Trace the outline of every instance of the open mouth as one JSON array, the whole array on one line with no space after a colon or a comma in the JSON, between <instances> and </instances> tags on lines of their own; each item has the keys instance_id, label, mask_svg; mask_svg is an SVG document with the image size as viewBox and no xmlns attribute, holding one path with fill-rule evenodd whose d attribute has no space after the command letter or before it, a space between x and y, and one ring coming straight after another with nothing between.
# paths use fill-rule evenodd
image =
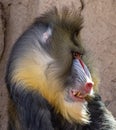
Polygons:
<instances>
[{"instance_id":1,"label":"open mouth","mask_svg":"<svg viewBox=\"0 0 116 130\"><path fill-rule=\"evenodd\" d=\"M78 102L78 101L83 102L84 102L90 93L87 93L87 92L83 90L84 91L79 90L81 91L73 89L71 90L70 91L70 97L71 97L73 101Z\"/></svg>"}]
</instances>

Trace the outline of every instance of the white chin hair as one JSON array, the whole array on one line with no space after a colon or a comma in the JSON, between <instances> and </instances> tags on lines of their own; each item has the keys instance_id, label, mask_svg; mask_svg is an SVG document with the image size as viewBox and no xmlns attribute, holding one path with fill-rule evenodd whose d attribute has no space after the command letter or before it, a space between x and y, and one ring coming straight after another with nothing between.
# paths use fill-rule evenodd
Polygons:
<instances>
[{"instance_id":1,"label":"white chin hair","mask_svg":"<svg viewBox=\"0 0 116 130\"><path fill-rule=\"evenodd\" d=\"M63 116L70 122L73 123L71 122L76 122L82 124L88 124L89 122L89 117L87 107L87 102L74 102L70 103L65 101L64 104L64 108L62 112Z\"/></svg>"}]
</instances>

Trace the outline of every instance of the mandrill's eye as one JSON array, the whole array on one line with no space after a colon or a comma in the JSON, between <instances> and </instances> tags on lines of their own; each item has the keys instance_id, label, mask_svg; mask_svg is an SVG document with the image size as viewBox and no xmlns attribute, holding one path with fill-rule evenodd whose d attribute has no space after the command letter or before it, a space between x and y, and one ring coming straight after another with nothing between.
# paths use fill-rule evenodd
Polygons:
<instances>
[{"instance_id":1,"label":"mandrill's eye","mask_svg":"<svg viewBox=\"0 0 116 130\"><path fill-rule=\"evenodd\" d=\"M73 37L75 40L79 40L78 39L80 35L80 30L76 31L73 33Z\"/></svg>"},{"instance_id":2,"label":"mandrill's eye","mask_svg":"<svg viewBox=\"0 0 116 130\"><path fill-rule=\"evenodd\" d=\"M80 34L78 33L80 32L75 32L74 35L75 40L78 36Z\"/></svg>"},{"instance_id":3,"label":"mandrill's eye","mask_svg":"<svg viewBox=\"0 0 116 130\"><path fill-rule=\"evenodd\" d=\"M82 59L83 54L81 54L77 52L72 52L73 59L79 58L77 59Z\"/></svg>"}]
</instances>

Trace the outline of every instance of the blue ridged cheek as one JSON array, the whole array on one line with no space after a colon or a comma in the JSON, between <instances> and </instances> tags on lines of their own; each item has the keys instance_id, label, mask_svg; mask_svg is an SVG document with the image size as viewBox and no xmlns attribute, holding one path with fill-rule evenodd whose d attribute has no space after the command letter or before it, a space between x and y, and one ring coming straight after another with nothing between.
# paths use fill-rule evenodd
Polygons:
<instances>
[{"instance_id":1,"label":"blue ridged cheek","mask_svg":"<svg viewBox=\"0 0 116 130\"><path fill-rule=\"evenodd\" d=\"M82 65L79 60L80 59L75 59L73 60L72 71L72 76L75 82L79 84L82 83L80 84L84 84L89 80L87 79L92 80L91 78L91 75L89 71L89 70L85 64L83 62L83 67Z\"/></svg>"}]
</instances>

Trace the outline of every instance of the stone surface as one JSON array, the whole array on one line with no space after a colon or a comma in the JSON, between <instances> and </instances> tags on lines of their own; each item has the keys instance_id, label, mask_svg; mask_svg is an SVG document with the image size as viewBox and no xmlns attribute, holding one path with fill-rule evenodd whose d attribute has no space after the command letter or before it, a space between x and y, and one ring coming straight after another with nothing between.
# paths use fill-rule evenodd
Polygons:
<instances>
[{"instance_id":1,"label":"stone surface","mask_svg":"<svg viewBox=\"0 0 116 130\"><path fill-rule=\"evenodd\" d=\"M4 49L4 33L5 29L4 26L5 22L4 24L3 11L3 6L1 2L0 4L0 59L1 59Z\"/></svg>"},{"instance_id":2,"label":"stone surface","mask_svg":"<svg viewBox=\"0 0 116 130\"><path fill-rule=\"evenodd\" d=\"M88 50L90 50L93 55L91 56L94 58L93 61L96 65L100 74L101 81L100 82L99 89L104 101L108 107L113 113L116 117L116 108L115 104L116 96L116 53L116 8L116 1L114 0L99 0L101 1L96 0L92 1L93 0L85 0L85 6L83 11L82 14L84 18L84 27L82 33L82 40L85 44L89 44L87 46Z\"/></svg>"}]
</instances>

